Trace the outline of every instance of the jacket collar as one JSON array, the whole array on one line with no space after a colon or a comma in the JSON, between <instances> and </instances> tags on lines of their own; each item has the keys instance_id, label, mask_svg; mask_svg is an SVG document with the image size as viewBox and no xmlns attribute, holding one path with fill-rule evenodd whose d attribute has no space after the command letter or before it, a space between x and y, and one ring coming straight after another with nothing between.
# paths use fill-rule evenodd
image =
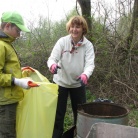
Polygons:
<instances>
[{"instance_id":1,"label":"jacket collar","mask_svg":"<svg viewBox=\"0 0 138 138\"><path fill-rule=\"evenodd\" d=\"M6 34L1 30L0 31L0 40L10 43L11 43L16 40L15 39L15 38L12 37Z\"/></svg>"},{"instance_id":2,"label":"jacket collar","mask_svg":"<svg viewBox=\"0 0 138 138\"><path fill-rule=\"evenodd\" d=\"M83 41L81 45L81 46L85 45L88 40L87 40L85 36L83 36ZM70 42L72 39L71 34L68 35L70 39L69 38Z\"/></svg>"}]
</instances>

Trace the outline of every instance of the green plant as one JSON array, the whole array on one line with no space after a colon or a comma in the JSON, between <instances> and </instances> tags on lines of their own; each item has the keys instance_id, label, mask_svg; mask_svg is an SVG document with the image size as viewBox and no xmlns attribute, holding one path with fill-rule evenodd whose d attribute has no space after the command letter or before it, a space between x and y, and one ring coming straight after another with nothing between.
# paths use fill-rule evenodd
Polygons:
<instances>
[{"instance_id":1,"label":"green plant","mask_svg":"<svg viewBox=\"0 0 138 138\"><path fill-rule=\"evenodd\" d=\"M138 110L133 108L134 109L130 110L129 117L129 125L134 127L138 127Z\"/></svg>"}]
</instances>

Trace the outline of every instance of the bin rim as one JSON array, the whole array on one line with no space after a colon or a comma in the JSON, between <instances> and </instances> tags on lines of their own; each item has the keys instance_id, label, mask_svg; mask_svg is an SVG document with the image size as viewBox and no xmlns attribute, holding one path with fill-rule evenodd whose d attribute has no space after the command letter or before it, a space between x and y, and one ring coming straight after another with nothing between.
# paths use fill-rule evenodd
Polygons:
<instances>
[{"instance_id":1,"label":"bin rim","mask_svg":"<svg viewBox=\"0 0 138 138\"><path fill-rule=\"evenodd\" d=\"M84 115L88 117L99 118L104 118L102 119L106 118L104 119L109 118L113 118L111 119L116 118L118 118L123 117L128 115L130 111L125 107L124 107L121 105L113 103L101 102L93 102L89 103L79 104L78 107L80 106L84 106L93 104L94 105L99 104L104 105L102 104L106 105L110 105L118 107L126 110L126 113L121 115L113 116L107 116L93 115L87 113L82 110L79 110L78 108L77 112L82 115Z\"/></svg>"}]
</instances>

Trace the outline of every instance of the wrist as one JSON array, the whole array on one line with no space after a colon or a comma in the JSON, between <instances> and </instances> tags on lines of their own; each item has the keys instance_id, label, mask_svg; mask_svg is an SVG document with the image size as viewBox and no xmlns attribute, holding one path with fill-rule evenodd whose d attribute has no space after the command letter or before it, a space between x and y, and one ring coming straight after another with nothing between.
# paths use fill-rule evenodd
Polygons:
<instances>
[{"instance_id":1,"label":"wrist","mask_svg":"<svg viewBox=\"0 0 138 138\"><path fill-rule=\"evenodd\" d=\"M11 79L11 85L15 85L14 82L15 78L13 76Z\"/></svg>"}]
</instances>

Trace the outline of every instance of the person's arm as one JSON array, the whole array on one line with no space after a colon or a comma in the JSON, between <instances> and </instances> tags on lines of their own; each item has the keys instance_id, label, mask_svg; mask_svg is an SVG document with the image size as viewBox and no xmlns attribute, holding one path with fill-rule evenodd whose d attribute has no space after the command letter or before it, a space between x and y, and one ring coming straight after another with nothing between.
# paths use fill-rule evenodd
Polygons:
<instances>
[{"instance_id":1,"label":"person's arm","mask_svg":"<svg viewBox=\"0 0 138 138\"><path fill-rule=\"evenodd\" d=\"M5 53L5 47L2 45L0 45L0 86L3 86L1 87L6 86L11 86L11 81L12 75L10 74L4 74L3 72L6 60L5 62L6 51Z\"/></svg>"},{"instance_id":2,"label":"person's arm","mask_svg":"<svg viewBox=\"0 0 138 138\"><path fill-rule=\"evenodd\" d=\"M60 60L62 51L62 46L61 41L62 43L62 38L58 40L53 49L51 53L49 59L48 57L47 65L49 68L50 70L53 64L54 66L54 64L57 65L58 68L58 61ZM53 68L54 68L54 67L53 66Z\"/></svg>"},{"instance_id":3,"label":"person's arm","mask_svg":"<svg viewBox=\"0 0 138 138\"><path fill-rule=\"evenodd\" d=\"M95 57L94 48L92 44L93 43L88 43L90 44L86 47L85 60L84 72L81 74L85 74L87 76L88 80L89 78L92 74L95 67L94 61Z\"/></svg>"},{"instance_id":4,"label":"person's arm","mask_svg":"<svg viewBox=\"0 0 138 138\"><path fill-rule=\"evenodd\" d=\"M19 86L25 89L28 89L29 88L28 83L29 81L33 81L32 80L28 78L24 79L26 78L15 78L11 75L13 74L8 74L4 73L4 67L6 63L5 58L6 56L5 47L1 45L0 48L1 46L0 55L0 60L1 58L0 63L0 86L3 87L7 87L15 85Z\"/></svg>"}]
</instances>

